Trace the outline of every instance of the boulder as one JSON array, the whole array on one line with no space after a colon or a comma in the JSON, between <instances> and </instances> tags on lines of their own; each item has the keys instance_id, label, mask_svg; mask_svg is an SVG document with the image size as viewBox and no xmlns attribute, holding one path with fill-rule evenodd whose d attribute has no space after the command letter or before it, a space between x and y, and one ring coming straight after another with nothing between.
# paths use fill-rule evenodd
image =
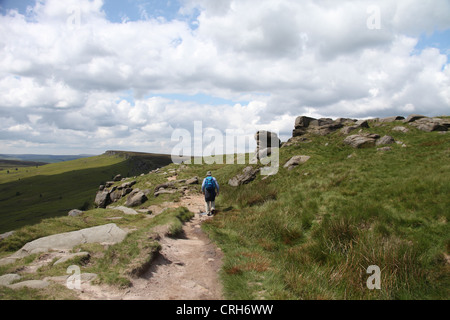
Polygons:
<instances>
[{"instance_id":1,"label":"boulder","mask_svg":"<svg viewBox=\"0 0 450 320\"><path fill-rule=\"evenodd\" d=\"M228 181L229 185L235 187L246 184L252 181L256 178L256 176L260 169L256 169L250 166L249 166L245 168L244 168L241 174L239 174Z\"/></svg>"},{"instance_id":2,"label":"boulder","mask_svg":"<svg viewBox=\"0 0 450 320\"><path fill-rule=\"evenodd\" d=\"M302 127L306 128L309 127L310 122L316 119L305 116L299 116L301 117L297 117L295 121L295 128L299 128Z\"/></svg>"},{"instance_id":3,"label":"boulder","mask_svg":"<svg viewBox=\"0 0 450 320\"><path fill-rule=\"evenodd\" d=\"M122 198L123 191L118 188L114 190L115 191L110 192L110 198L111 202L116 202Z\"/></svg>"},{"instance_id":4,"label":"boulder","mask_svg":"<svg viewBox=\"0 0 450 320\"><path fill-rule=\"evenodd\" d=\"M425 116L416 114L411 114L413 115L410 115L406 118L405 122L409 123L414 122L417 120L424 118L426 118Z\"/></svg>"},{"instance_id":5,"label":"boulder","mask_svg":"<svg viewBox=\"0 0 450 320\"><path fill-rule=\"evenodd\" d=\"M113 179L113 181L118 182L116 181L121 181L122 179L122 178L121 174L117 174Z\"/></svg>"},{"instance_id":6,"label":"boulder","mask_svg":"<svg viewBox=\"0 0 450 320\"><path fill-rule=\"evenodd\" d=\"M133 190L132 188L123 188L121 191L121 197L127 196L126 195L131 193Z\"/></svg>"},{"instance_id":7,"label":"boulder","mask_svg":"<svg viewBox=\"0 0 450 320\"><path fill-rule=\"evenodd\" d=\"M144 192L139 190L140 189L135 189L128 195L127 200L125 205L129 207L134 207L142 204L146 201L148 200L148 199Z\"/></svg>"},{"instance_id":8,"label":"boulder","mask_svg":"<svg viewBox=\"0 0 450 320\"><path fill-rule=\"evenodd\" d=\"M383 137L378 140L377 140L376 144L377 146L380 145L394 144L395 143L395 139L392 137L387 135Z\"/></svg>"},{"instance_id":9,"label":"boulder","mask_svg":"<svg viewBox=\"0 0 450 320\"><path fill-rule=\"evenodd\" d=\"M344 141L345 144L349 145L354 148L362 148L371 147L375 146L376 138L371 137L366 135L352 135L347 137Z\"/></svg>"},{"instance_id":10,"label":"boulder","mask_svg":"<svg viewBox=\"0 0 450 320\"><path fill-rule=\"evenodd\" d=\"M74 210L69 211L68 216L70 216L74 217L83 215L84 213L83 211L76 209L72 209Z\"/></svg>"},{"instance_id":11,"label":"boulder","mask_svg":"<svg viewBox=\"0 0 450 320\"><path fill-rule=\"evenodd\" d=\"M284 166L284 168L288 168L288 170L292 170L294 168L299 165L307 162L310 158L310 156L300 155L299 155L292 157Z\"/></svg>"},{"instance_id":12,"label":"boulder","mask_svg":"<svg viewBox=\"0 0 450 320\"><path fill-rule=\"evenodd\" d=\"M370 128L369 124L367 120L358 120L354 125L358 128Z\"/></svg>"},{"instance_id":13,"label":"boulder","mask_svg":"<svg viewBox=\"0 0 450 320\"><path fill-rule=\"evenodd\" d=\"M391 122L404 120L405 118L401 116L390 116L392 117L388 117L379 119L379 122L383 123L387 123Z\"/></svg>"},{"instance_id":14,"label":"boulder","mask_svg":"<svg viewBox=\"0 0 450 320\"><path fill-rule=\"evenodd\" d=\"M420 130L427 132L440 131L447 131L450 126L450 122L444 120L439 118L422 118L410 123L410 125L415 127Z\"/></svg>"},{"instance_id":15,"label":"boulder","mask_svg":"<svg viewBox=\"0 0 450 320\"><path fill-rule=\"evenodd\" d=\"M36 253L46 252L50 250L64 250L71 249L75 246L86 243L103 243L114 244L122 241L125 237L127 233L115 224L108 224L65 233L57 234L37 239L26 244L16 252L10 256L2 259L0 259L0 265L12 263L16 260L27 256Z\"/></svg>"},{"instance_id":16,"label":"boulder","mask_svg":"<svg viewBox=\"0 0 450 320\"><path fill-rule=\"evenodd\" d=\"M341 133L346 135L351 133L353 131L360 128L370 128L368 120L359 120L355 122L354 121L353 125L344 127L341 129Z\"/></svg>"},{"instance_id":17,"label":"boulder","mask_svg":"<svg viewBox=\"0 0 450 320\"><path fill-rule=\"evenodd\" d=\"M296 117L295 126L293 132L293 137L301 136L307 133L312 133L318 135L327 135L343 127L344 123L349 122L347 121L351 119L339 119L339 121L334 121L329 118L323 118L317 119L309 117L304 116Z\"/></svg>"},{"instance_id":18,"label":"boulder","mask_svg":"<svg viewBox=\"0 0 450 320\"><path fill-rule=\"evenodd\" d=\"M105 187L107 188L111 187L114 183L114 181L108 181L105 183Z\"/></svg>"},{"instance_id":19,"label":"boulder","mask_svg":"<svg viewBox=\"0 0 450 320\"><path fill-rule=\"evenodd\" d=\"M95 198L95 205L99 208L106 208L107 205L111 203L110 194L111 193L107 190L105 189L102 191L98 191Z\"/></svg>"},{"instance_id":20,"label":"boulder","mask_svg":"<svg viewBox=\"0 0 450 320\"><path fill-rule=\"evenodd\" d=\"M12 282L17 281L21 279L21 276L17 274L7 274L0 276L0 286L6 286L11 284Z\"/></svg>"},{"instance_id":21,"label":"boulder","mask_svg":"<svg viewBox=\"0 0 450 320\"><path fill-rule=\"evenodd\" d=\"M124 214L131 215L135 215L139 214L136 210L123 206L114 207L110 206L109 208L116 210L122 211Z\"/></svg>"}]
</instances>

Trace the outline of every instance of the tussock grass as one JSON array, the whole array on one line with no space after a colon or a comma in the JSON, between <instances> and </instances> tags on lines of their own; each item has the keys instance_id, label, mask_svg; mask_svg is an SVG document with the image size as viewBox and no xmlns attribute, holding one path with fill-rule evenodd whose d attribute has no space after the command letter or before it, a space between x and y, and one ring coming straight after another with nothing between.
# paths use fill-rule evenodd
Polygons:
<instances>
[{"instance_id":1,"label":"tussock grass","mask_svg":"<svg viewBox=\"0 0 450 320\"><path fill-rule=\"evenodd\" d=\"M407 134L391 131L399 122L363 130L383 135L388 134L408 145L391 145L392 152L378 153L375 148L356 150L342 144L344 137L338 133L323 137L311 137L311 143L281 149L280 160L281 166L293 155L310 155L310 161L290 171L280 167L279 173L264 180L260 177L250 184L235 188L225 186L219 205L231 209L218 215L204 227L227 254L223 275L227 298L274 299L448 299L448 263L444 256L449 255L450 177L450 139L448 135L421 132L412 127ZM367 269L371 264L381 267L381 290L369 290L365 284L369 276ZM265 262L259 267L239 252L243 250L261 253ZM260 286L249 285L258 282Z\"/></svg>"}]
</instances>

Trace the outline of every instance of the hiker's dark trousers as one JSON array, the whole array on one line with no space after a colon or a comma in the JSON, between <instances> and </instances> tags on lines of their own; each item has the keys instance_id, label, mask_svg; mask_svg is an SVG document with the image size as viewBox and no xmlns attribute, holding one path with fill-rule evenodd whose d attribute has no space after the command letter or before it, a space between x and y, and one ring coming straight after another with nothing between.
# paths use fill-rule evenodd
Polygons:
<instances>
[{"instance_id":1,"label":"hiker's dark trousers","mask_svg":"<svg viewBox=\"0 0 450 320\"><path fill-rule=\"evenodd\" d=\"M205 198L206 206L205 204L206 213L210 213L212 211L210 210L215 210L215 198L216 194L215 190L211 191L205 190Z\"/></svg>"}]
</instances>

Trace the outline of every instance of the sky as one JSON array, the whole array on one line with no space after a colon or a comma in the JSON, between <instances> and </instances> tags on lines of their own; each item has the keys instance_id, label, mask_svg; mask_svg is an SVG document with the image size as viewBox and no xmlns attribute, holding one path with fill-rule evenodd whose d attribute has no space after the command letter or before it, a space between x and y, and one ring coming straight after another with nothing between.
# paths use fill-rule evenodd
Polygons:
<instances>
[{"instance_id":1,"label":"sky","mask_svg":"<svg viewBox=\"0 0 450 320\"><path fill-rule=\"evenodd\" d=\"M428 116L450 115L450 0L213 0L26 0L0 0L0 153L71 154L100 154L107 150L171 153L179 142L175 132L189 132L194 137L200 121L204 148L214 143L207 131L224 134L229 130L238 130L239 134L252 137L257 130L270 130L278 133L284 142L291 137L296 117L303 115L330 118L348 117L358 119L418 113ZM246 148L254 148L251 139Z\"/></svg>"}]
</instances>

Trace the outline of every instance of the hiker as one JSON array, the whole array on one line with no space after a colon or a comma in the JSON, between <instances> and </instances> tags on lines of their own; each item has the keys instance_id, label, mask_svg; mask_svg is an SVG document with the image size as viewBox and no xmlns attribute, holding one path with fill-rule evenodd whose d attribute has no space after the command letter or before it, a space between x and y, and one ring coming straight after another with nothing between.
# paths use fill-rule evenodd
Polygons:
<instances>
[{"instance_id":1,"label":"hiker","mask_svg":"<svg viewBox=\"0 0 450 320\"><path fill-rule=\"evenodd\" d=\"M215 213L215 199L216 195L219 195L219 185L215 177L213 177L211 171L207 171L207 177L203 180L202 187L202 192L205 196L206 208L206 212L208 216L210 216Z\"/></svg>"}]
</instances>

